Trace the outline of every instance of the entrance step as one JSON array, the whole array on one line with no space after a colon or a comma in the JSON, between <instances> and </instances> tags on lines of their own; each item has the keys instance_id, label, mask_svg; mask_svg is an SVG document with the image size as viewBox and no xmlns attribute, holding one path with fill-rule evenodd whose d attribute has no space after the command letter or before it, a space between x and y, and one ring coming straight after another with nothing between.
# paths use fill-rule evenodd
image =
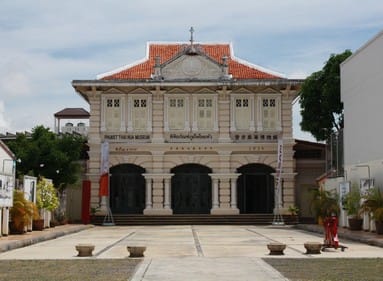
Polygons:
<instances>
[{"instance_id":1,"label":"entrance step","mask_svg":"<svg viewBox=\"0 0 383 281\"><path fill-rule=\"evenodd\" d=\"M274 218L273 214L251 214L229 215L211 215L207 214L185 215L150 216L146 215L113 214L113 218L116 225L268 225L272 223ZM286 215L288 216L283 216L285 224L297 224L297 218ZM104 216L94 216L91 222L96 225L101 225L104 220Z\"/></svg>"}]
</instances>

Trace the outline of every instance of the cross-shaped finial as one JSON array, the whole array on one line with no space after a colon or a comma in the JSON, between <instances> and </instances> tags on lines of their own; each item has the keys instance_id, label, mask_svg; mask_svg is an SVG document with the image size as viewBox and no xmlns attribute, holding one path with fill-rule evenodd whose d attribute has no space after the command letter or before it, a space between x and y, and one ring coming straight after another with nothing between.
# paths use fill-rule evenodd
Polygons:
<instances>
[{"instance_id":1,"label":"cross-shaped finial","mask_svg":"<svg viewBox=\"0 0 383 281\"><path fill-rule=\"evenodd\" d=\"M194 29L192 26L189 31L190 31L191 35L191 39L190 40L192 46L194 41L193 37Z\"/></svg>"}]
</instances>

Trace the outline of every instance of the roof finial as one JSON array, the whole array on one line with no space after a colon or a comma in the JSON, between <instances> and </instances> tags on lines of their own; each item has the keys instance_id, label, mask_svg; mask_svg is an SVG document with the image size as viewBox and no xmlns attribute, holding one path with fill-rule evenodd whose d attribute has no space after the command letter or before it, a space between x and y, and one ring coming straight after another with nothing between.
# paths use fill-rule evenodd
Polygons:
<instances>
[{"instance_id":1,"label":"roof finial","mask_svg":"<svg viewBox=\"0 0 383 281\"><path fill-rule=\"evenodd\" d=\"M191 40L190 38L191 46L193 46L194 39L193 38L194 29L192 26L189 31L190 31L191 35Z\"/></svg>"}]
</instances>

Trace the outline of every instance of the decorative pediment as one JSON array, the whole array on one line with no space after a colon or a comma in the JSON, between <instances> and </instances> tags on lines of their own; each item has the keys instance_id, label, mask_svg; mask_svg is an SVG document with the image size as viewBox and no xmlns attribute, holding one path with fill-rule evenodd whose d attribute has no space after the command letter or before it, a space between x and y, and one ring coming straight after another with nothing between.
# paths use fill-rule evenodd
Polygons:
<instances>
[{"instance_id":1,"label":"decorative pediment","mask_svg":"<svg viewBox=\"0 0 383 281\"><path fill-rule=\"evenodd\" d=\"M107 90L102 93L112 95L119 95L124 94L126 93L122 91L119 89L115 88L111 88Z\"/></svg>"},{"instance_id":2,"label":"decorative pediment","mask_svg":"<svg viewBox=\"0 0 383 281\"><path fill-rule=\"evenodd\" d=\"M216 62L205 55L196 53L185 53L161 65L161 75L163 80L215 80L222 79L223 73L222 65Z\"/></svg>"},{"instance_id":3,"label":"decorative pediment","mask_svg":"<svg viewBox=\"0 0 383 281\"><path fill-rule=\"evenodd\" d=\"M132 91L128 93L130 94L150 94L150 92L142 88L137 88Z\"/></svg>"},{"instance_id":4,"label":"decorative pediment","mask_svg":"<svg viewBox=\"0 0 383 281\"><path fill-rule=\"evenodd\" d=\"M210 89L206 88L203 88L199 90L194 92L194 93L201 94L216 94L216 92Z\"/></svg>"},{"instance_id":5,"label":"decorative pediment","mask_svg":"<svg viewBox=\"0 0 383 281\"><path fill-rule=\"evenodd\" d=\"M180 88L174 88L166 92L168 94L186 94L189 93L184 90Z\"/></svg>"},{"instance_id":6,"label":"decorative pediment","mask_svg":"<svg viewBox=\"0 0 383 281\"><path fill-rule=\"evenodd\" d=\"M255 93L245 88L238 88L240 89L233 90L233 92L231 93L236 94L251 94Z\"/></svg>"},{"instance_id":7,"label":"decorative pediment","mask_svg":"<svg viewBox=\"0 0 383 281\"><path fill-rule=\"evenodd\" d=\"M273 88L269 87L267 88L266 88L260 91L261 93L270 94L274 94L278 93L278 94L281 92Z\"/></svg>"}]
</instances>

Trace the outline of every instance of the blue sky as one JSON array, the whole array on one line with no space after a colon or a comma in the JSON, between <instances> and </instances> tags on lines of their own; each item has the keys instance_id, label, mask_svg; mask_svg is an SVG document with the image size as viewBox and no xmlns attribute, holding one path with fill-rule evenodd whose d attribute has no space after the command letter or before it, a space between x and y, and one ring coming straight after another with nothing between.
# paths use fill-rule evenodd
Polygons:
<instances>
[{"instance_id":1,"label":"blue sky","mask_svg":"<svg viewBox=\"0 0 383 281\"><path fill-rule=\"evenodd\" d=\"M189 29L192 25L195 30L194 39L199 42L232 42L236 56L247 61L284 74L291 78L304 78L322 67L331 54L342 52L346 49L356 50L383 29L383 1L377 0L354 1L348 0L239 0L235 1L219 0L196 0L192 1L172 0L68 0L64 1L52 0L3 0L0 9L0 133L30 130L37 125L54 126L53 114L66 107L82 107L89 109L88 104L71 88L71 81L79 79L95 79L97 75L144 58L147 41L188 41L190 36ZM299 111L296 104L294 112L294 138L311 139L309 135L299 131Z\"/></svg>"}]
</instances>

